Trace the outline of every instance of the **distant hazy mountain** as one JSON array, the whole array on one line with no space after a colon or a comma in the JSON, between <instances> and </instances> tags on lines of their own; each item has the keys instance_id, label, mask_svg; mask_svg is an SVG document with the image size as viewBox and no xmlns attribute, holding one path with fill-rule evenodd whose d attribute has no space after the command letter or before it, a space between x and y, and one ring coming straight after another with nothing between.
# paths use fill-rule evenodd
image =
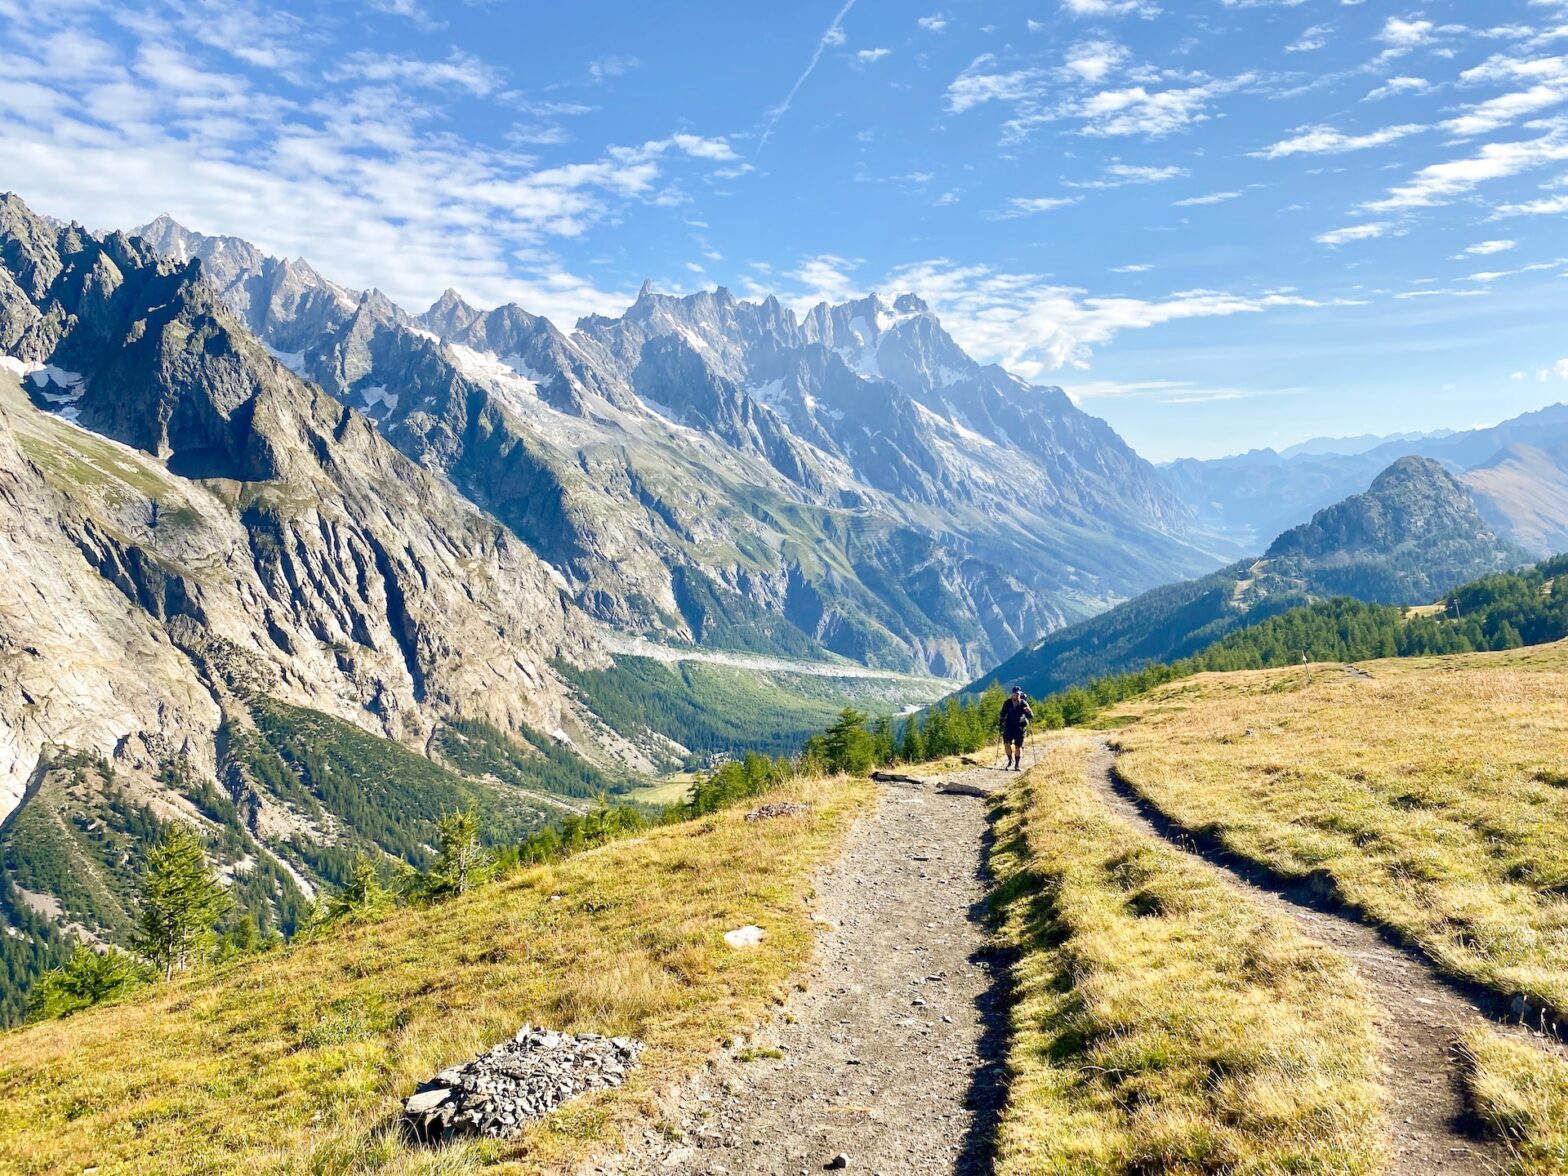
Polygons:
<instances>
[{"instance_id":1,"label":"distant hazy mountain","mask_svg":"<svg viewBox=\"0 0 1568 1176\"><path fill-rule=\"evenodd\" d=\"M1545 451L1568 442L1568 404L1559 404L1482 429L1390 439L1360 453L1319 452L1311 442L1307 451L1277 453L1267 449L1215 460L1181 459L1160 469L1171 486L1191 504L1201 524L1214 538L1216 546L1229 543L1234 551L1256 550L1264 540L1314 512L1349 495L1400 456L1415 454L1435 459L1456 475L1490 462L1504 450L1520 444ZM1485 487L1480 480L1475 486L1484 514L1504 538L1538 555L1552 554L1551 525L1540 520L1568 518L1568 496L1527 481L1493 478Z\"/></svg>"},{"instance_id":2,"label":"distant hazy mountain","mask_svg":"<svg viewBox=\"0 0 1568 1176\"><path fill-rule=\"evenodd\" d=\"M1427 602L1460 583L1523 561L1523 554L1498 538L1483 520L1465 487L1435 460L1405 456L1377 476L1368 490L1318 512L1311 521L1281 534L1261 559L1247 559L1207 576L1158 588L1093 618L1047 636L971 684L977 688L992 680L1022 683L1031 694L1041 695L1106 674L1133 669L1150 661L1165 662L1197 652L1231 630L1318 598L1344 594L1379 603Z\"/></svg>"},{"instance_id":3,"label":"distant hazy mountain","mask_svg":"<svg viewBox=\"0 0 1568 1176\"><path fill-rule=\"evenodd\" d=\"M1317 437L1283 448L1277 452L1283 457L1334 455L1351 456L1367 452L1385 445L1399 443L1411 443L1439 439L1453 434L1454 430L1438 430L1427 432L1406 432L1382 435L1366 434L1349 437Z\"/></svg>"},{"instance_id":4,"label":"distant hazy mountain","mask_svg":"<svg viewBox=\"0 0 1568 1176\"><path fill-rule=\"evenodd\" d=\"M1195 544L1187 504L1103 422L1078 410L1059 389L1034 386L968 357L915 295L818 306L802 318L775 300L742 302L723 289L677 298L645 289L621 317L588 316L569 333L515 305L480 311L449 291L422 315L410 315L380 295L339 288L302 263L266 258L242 240L196 235L164 217L138 231L171 258L200 258L209 280L281 360L376 421L384 437L510 527L562 574L577 604L599 619L653 636L714 646L802 654L828 650L866 663L970 676L1034 636L1157 583L1216 563Z\"/></svg>"},{"instance_id":5,"label":"distant hazy mountain","mask_svg":"<svg viewBox=\"0 0 1568 1176\"><path fill-rule=\"evenodd\" d=\"M1533 553L1560 553L1568 550L1568 440L1540 445L1514 443L1500 450L1487 461L1460 475L1489 525Z\"/></svg>"}]
</instances>

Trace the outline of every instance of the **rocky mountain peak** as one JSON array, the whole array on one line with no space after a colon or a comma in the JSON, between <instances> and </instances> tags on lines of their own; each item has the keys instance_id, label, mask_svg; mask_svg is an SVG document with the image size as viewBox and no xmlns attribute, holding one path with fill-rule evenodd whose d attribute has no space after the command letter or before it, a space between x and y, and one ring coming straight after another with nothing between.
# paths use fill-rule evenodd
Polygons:
<instances>
[{"instance_id":1,"label":"rocky mountain peak","mask_svg":"<svg viewBox=\"0 0 1568 1176\"><path fill-rule=\"evenodd\" d=\"M1368 490L1314 514L1312 520L1279 536L1266 554L1271 558L1294 556L1320 559L1332 554L1342 558L1365 552L1392 553L1418 545L1428 548L1443 544L1487 545L1500 549L1502 545L1484 524L1466 488L1436 460L1412 454L1399 459L1376 477Z\"/></svg>"}]
</instances>

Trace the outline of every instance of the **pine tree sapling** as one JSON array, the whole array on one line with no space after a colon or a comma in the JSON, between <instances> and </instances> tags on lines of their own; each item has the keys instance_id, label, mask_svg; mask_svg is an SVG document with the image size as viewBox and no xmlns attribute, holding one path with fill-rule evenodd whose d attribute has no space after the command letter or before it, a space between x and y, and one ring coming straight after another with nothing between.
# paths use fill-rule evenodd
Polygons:
<instances>
[{"instance_id":1,"label":"pine tree sapling","mask_svg":"<svg viewBox=\"0 0 1568 1176\"><path fill-rule=\"evenodd\" d=\"M124 952L111 947L99 953L79 943L64 966L47 972L34 985L28 993L28 1018L35 1021L62 1017L125 993L151 979L148 967Z\"/></svg>"},{"instance_id":2,"label":"pine tree sapling","mask_svg":"<svg viewBox=\"0 0 1568 1176\"><path fill-rule=\"evenodd\" d=\"M167 980L190 964L193 952L213 933L214 926L227 914L233 904L227 890L212 877L208 870L202 838L189 826L176 821L168 826L161 840L149 851L148 864L142 880L137 947Z\"/></svg>"},{"instance_id":3,"label":"pine tree sapling","mask_svg":"<svg viewBox=\"0 0 1568 1176\"><path fill-rule=\"evenodd\" d=\"M349 879L343 888L325 901L324 916L327 921L372 919L387 910L393 903L393 894L382 882L376 863L368 854L361 852L354 859Z\"/></svg>"}]
</instances>

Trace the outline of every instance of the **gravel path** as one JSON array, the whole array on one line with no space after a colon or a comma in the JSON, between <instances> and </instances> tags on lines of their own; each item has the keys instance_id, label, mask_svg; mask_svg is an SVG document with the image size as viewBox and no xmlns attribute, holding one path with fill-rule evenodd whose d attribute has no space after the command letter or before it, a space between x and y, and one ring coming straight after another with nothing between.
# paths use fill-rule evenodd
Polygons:
<instances>
[{"instance_id":1,"label":"gravel path","mask_svg":"<svg viewBox=\"0 0 1568 1176\"><path fill-rule=\"evenodd\" d=\"M883 785L877 807L857 823L842 859L818 880L819 957L805 992L795 994L776 1021L725 1055L693 1084L671 1095L664 1113L684 1138L647 1135L604 1171L693 1174L795 1174L821 1172L843 1154L851 1171L897 1176L989 1173L991 1136L1003 1095L998 1064L1004 1047L1003 962L983 955L984 847L987 829L986 801L973 796L939 794L929 785ZM939 777L996 790L1013 777L1001 771L974 769Z\"/></svg>"},{"instance_id":2,"label":"gravel path","mask_svg":"<svg viewBox=\"0 0 1568 1176\"><path fill-rule=\"evenodd\" d=\"M1347 956L1360 975L1375 1006L1375 1023L1384 1047L1384 1084L1391 1098L1390 1176L1426 1176L1436 1172L1468 1176L1500 1171L1509 1155L1499 1142L1476 1138L1469 1129L1454 1044L1466 1032L1482 1024L1516 1034L1552 1049L1545 1038L1516 1026L1498 1025L1495 997L1441 977L1421 955L1387 941L1376 929L1343 912L1325 909L1321 900L1302 888L1289 888L1260 867L1235 860L1217 847L1197 842L1136 793L1114 773L1115 754L1107 747L1098 752L1090 765L1091 780L1114 811L1141 831L1170 842L1203 862L1265 909L1293 920L1302 934Z\"/></svg>"},{"instance_id":3,"label":"gravel path","mask_svg":"<svg viewBox=\"0 0 1568 1176\"><path fill-rule=\"evenodd\" d=\"M700 1076L663 1099L664 1133L649 1133L595 1170L624 1176L666 1172L683 1176L803 1176L837 1167L884 1176L979 1176L992 1171L991 1139L1005 1096L1001 1063L1006 1044L1005 960L984 954L986 803L980 797L942 794L927 785L883 785L876 809L857 823L842 858L819 878L814 916L820 929L819 957L808 983L773 1021L725 1052ZM1499 1027L1491 998L1439 977L1429 963L1346 913L1327 910L1312 895L1284 889L1266 873L1195 842L1114 775L1115 754L1103 747L1089 765L1091 780L1111 807L1132 825L1193 855L1262 907L1294 921L1305 935L1346 955L1361 976L1377 1009L1391 1109L1390 1176L1477 1176L1502 1170L1506 1149L1468 1132L1453 1044L1465 1031L1481 1023ZM975 768L931 778L995 791L1014 778L999 769Z\"/></svg>"}]
</instances>

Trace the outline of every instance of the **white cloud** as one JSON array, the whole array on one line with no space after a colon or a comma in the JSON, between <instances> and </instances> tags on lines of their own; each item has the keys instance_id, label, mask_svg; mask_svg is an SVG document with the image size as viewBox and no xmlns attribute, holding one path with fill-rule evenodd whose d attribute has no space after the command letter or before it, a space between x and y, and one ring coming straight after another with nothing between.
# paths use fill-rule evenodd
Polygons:
<instances>
[{"instance_id":1,"label":"white cloud","mask_svg":"<svg viewBox=\"0 0 1568 1176\"><path fill-rule=\"evenodd\" d=\"M1523 116L1560 104L1568 99L1568 86L1554 86L1542 84L1526 90L1499 96L1468 108L1465 113L1442 122L1443 128L1458 137L1472 137L1488 133L1511 123Z\"/></svg>"},{"instance_id":2,"label":"white cloud","mask_svg":"<svg viewBox=\"0 0 1568 1176\"><path fill-rule=\"evenodd\" d=\"M1297 40L1291 44L1286 46L1286 52L1308 52L1315 51L1324 47L1329 43L1328 38L1333 28L1328 25L1317 25L1305 30Z\"/></svg>"},{"instance_id":3,"label":"white cloud","mask_svg":"<svg viewBox=\"0 0 1568 1176\"><path fill-rule=\"evenodd\" d=\"M1174 207L1188 207L1212 205L1227 202L1243 195L1243 191L1237 190L1223 191L1185 198L1172 203Z\"/></svg>"},{"instance_id":4,"label":"white cloud","mask_svg":"<svg viewBox=\"0 0 1568 1176\"><path fill-rule=\"evenodd\" d=\"M1484 271L1470 274L1463 280L1479 283L1490 284L1502 279L1528 273L1539 272L1561 268L1567 259L1559 258L1554 260L1529 264L1505 271Z\"/></svg>"},{"instance_id":5,"label":"white cloud","mask_svg":"<svg viewBox=\"0 0 1568 1176\"><path fill-rule=\"evenodd\" d=\"M1116 273L1132 274L1150 272L1155 268L1152 264L1144 263L1130 264L1112 268L1111 272Z\"/></svg>"},{"instance_id":6,"label":"white cloud","mask_svg":"<svg viewBox=\"0 0 1568 1176\"><path fill-rule=\"evenodd\" d=\"M1387 144L1425 130L1424 126L1412 123L1384 128L1362 135L1347 135L1331 127L1319 126L1305 129L1289 138L1279 141L1264 149L1250 153L1253 157L1275 159L1298 154L1337 154L1367 149Z\"/></svg>"},{"instance_id":7,"label":"white cloud","mask_svg":"<svg viewBox=\"0 0 1568 1176\"><path fill-rule=\"evenodd\" d=\"M1397 226L1389 222L1371 222L1345 227L1320 234L1314 239L1319 243L1332 246L1337 246L1351 242L1398 234Z\"/></svg>"},{"instance_id":8,"label":"white cloud","mask_svg":"<svg viewBox=\"0 0 1568 1176\"><path fill-rule=\"evenodd\" d=\"M1079 203L1080 197L1059 197L1025 198L1019 197L1009 200L1009 212L1002 214L1007 217L1027 216L1061 209Z\"/></svg>"},{"instance_id":9,"label":"white cloud","mask_svg":"<svg viewBox=\"0 0 1568 1176\"><path fill-rule=\"evenodd\" d=\"M1485 144L1472 156L1423 168L1407 183L1391 189L1388 197L1364 205L1370 212L1440 205L1489 181L1508 177L1554 161L1568 159L1568 126L1559 121L1550 125L1546 133L1533 140Z\"/></svg>"},{"instance_id":10,"label":"white cloud","mask_svg":"<svg viewBox=\"0 0 1568 1176\"><path fill-rule=\"evenodd\" d=\"M1133 15L1145 18L1157 16L1161 10L1154 0L1062 0L1062 8L1073 17L1092 18L1119 17Z\"/></svg>"},{"instance_id":11,"label":"white cloud","mask_svg":"<svg viewBox=\"0 0 1568 1176\"><path fill-rule=\"evenodd\" d=\"M454 50L446 59L437 61L421 60L394 55L361 52L350 55L329 76L330 80L347 79L377 83L394 82L434 89L456 89L478 97L490 95L503 87L500 72L473 55Z\"/></svg>"},{"instance_id":12,"label":"white cloud","mask_svg":"<svg viewBox=\"0 0 1568 1176\"><path fill-rule=\"evenodd\" d=\"M303 102L292 102L257 89L247 77L205 69L200 46L182 42L166 26L127 29L133 48L102 54L81 36L69 50L78 67L70 72L51 71L66 47L42 41L9 47L9 82L0 85L0 174L26 178L22 194L40 210L103 227L130 227L165 211L200 231L248 237L272 255L307 257L323 272L352 287L377 286L408 306L423 306L449 283L490 304L514 300L569 325L580 314L625 306L624 296L570 271L551 251L556 242L582 235L634 204L678 201L680 176L735 157L725 140L683 132L663 140L593 151L546 166L524 151L467 140L447 108L452 102L493 101L504 116L529 107L551 114L571 114L576 105L517 103L486 64L457 54L431 63L383 55L357 55L341 63L341 77L320 77ZM21 90L16 82L34 74L49 80ZM521 136L538 139L548 128L530 127Z\"/></svg>"},{"instance_id":13,"label":"white cloud","mask_svg":"<svg viewBox=\"0 0 1568 1176\"><path fill-rule=\"evenodd\" d=\"M671 143L692 158L720 161L728 161L738 159L737 155L724 138L710 138L684 133L677 133L671 137Z\"/></svg>"},{"instance_id":14,"label":"white cloud","mask_svg":"<svg viewBox=\"0 0 1568 1176\"><path fill-rule=\"evenodd\" d=\"M975 59L950 83L946 95L946 109L953 113L962 113L982 104L994 101L1011 102L1030 97L1036 93L1044 77L1042 70L1024 69L1005 72L990 72L997 62L993 54L985 54Z\"/></svg>"},{"instance_id":15,"label":"white cloud","mask_svg":"<svg viewBox=\"0 0 1568 1176\"><path fill-rule=\"evenodd\" d=\"M1495 209L1490 219L1524 215L1552 215L1568 212L1568 195L1538 199L1527 202L1502 204Z\"/></svg>"},{"instance_id":16,"label":"white cloud","mask_svg":"<svg viewBox=\"0 0 1568 1176\"><path fill-rule=\"evenodd\" d=\"M866 63L873 63L891 55L892 49L878 47L880 48L860 49L855 54L856 60Z\"/></svg>"},{"instance_id":17,"label":"white cloud","mask_svg":"<svg viewBox=\"0 0 1568 1176\"><path fill-rule=\"evenodd\" d=\"M1186 169L1175 165L1160 166L1132 165L1113 163L1105 168L1103 176L1097 180L1068 182L1069 187L1085 189L1104 189L1162 182L1188 175Z\"/></svg>"},{"instance_id":18,"label":"white cloud","mask_svg":"<svg viewBox=\"0 0 1568 1176\"><path fill-rule=\"evenodd\" d=\"M1141 85L1117 90L1102 91L1089 97L1069 110L1070 114L1084 120L1083 134L1106 137L1136 135L1158 138L1184 130L1191 125L1208 119L1207 107L1217 97L1253 81L1251 74L1233 79L1212 81L1190 87L1150 91Z\"/></svg>"},{"instance_id":19,"label":"white cloud","mask_svg":"<svg viewBox=\"0 0 1568 1176\"><path fill-rule=\"evenodd\" d=\"M1067 75L1092 84L1098 84L1127 61L1130 55L1126 48L1115 41L1102 39L1077 43L1069 48L1063 68Z\"/></svg>"},{"instance_id":20,"label":"white cloud","mask_svg":"<svg viewBox=\"0 0 1568 1176\"><path fill-rule=\"evenodd\" d=\"M1484 256L1512 250L1516 247L1516 242L1512 240L1489 240L1474 244L1465 248L1459 255L1455 255L1454 261L1466 256Z\"/></svg>"},{"instance_id":21,"label":"white cloud","mask_svg":"<svg viewBox=\"0 0 1568 1176\"><path fill-rule=\"evenodd\" d=\"M1419 77L1402 75L1389 78L1381 85L1371 91L1365 96L1364 101L1376 100L1404 94L1420 94L1432 90L1431 82Z\"/></svg>"},{"instance_id":22,"label":"white cloud","mask_svg":"<svg viewBox=\"0 0 1568 1176\"><path fill-rule=\"evenodd\" d=\"M1376 38L1387 46L1384 56L1402 55L1431 42L1435 28L1432 22L1423 19L1413 20L1389 16Z\"/></svg>"},{"instance_id":23,"label":"white cloud","mask_svg":"<svg viewBox=\"0 0 1568 1176\"><path fill-rule=\"evenodd\" d=\"M1156 299L1094 297L1083 290L1059 286L1039 275L998 272L984 266L961 266L942 259L903 267L889 276L884 284L887 289L916 289L942 316L944 324L967 350L981 358L1001 363L1031 379L1056 368L1085 366L1095 347L1108 343L1122 331L1146 329L1186 319L1224 317L1287 308L1316 308L1329 305L1291 292L1271 291L1245 295L1208 290L1181 291Z\"/></svg>"},{"instance_id":24,"label":"white cloud","mask_svg":"<svg viewBox=\"0 0 1568 1176\"><path fill-rule=\"evenodd\" d=\"M935 33L944 31L949 23L943 13L932 14L917 19L917 26L922 30Z\"/></svg>"}]
</instances>

